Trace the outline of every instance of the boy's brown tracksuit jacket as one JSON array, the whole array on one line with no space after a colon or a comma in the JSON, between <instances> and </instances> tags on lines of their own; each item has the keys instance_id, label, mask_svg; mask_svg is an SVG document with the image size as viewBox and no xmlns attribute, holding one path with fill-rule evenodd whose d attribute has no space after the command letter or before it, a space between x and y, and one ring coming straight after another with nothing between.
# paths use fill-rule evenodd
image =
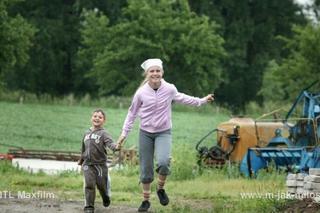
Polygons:
<instances>
[{"instance_id":1,"label":"boy's brown tracksuit jacket","mask_svg":"<svg viewBox=\"0 0 320 213\"><path fill-rule=\"evenodd\" d=\"M81 158L79 164L82 164L82 166L85 182L84 190L85 192L85 208L90 208L94 209L95 194L95 190L96 184L99 191L104 204L109 200L108 187L107 188L108 180L107 153L106 148L107 147L116 152L116 145L113 141L111 137L103 127L99 129L95 130L90 129L86 131L82 141L82 145Z\"/></svg>"}]
</instances>

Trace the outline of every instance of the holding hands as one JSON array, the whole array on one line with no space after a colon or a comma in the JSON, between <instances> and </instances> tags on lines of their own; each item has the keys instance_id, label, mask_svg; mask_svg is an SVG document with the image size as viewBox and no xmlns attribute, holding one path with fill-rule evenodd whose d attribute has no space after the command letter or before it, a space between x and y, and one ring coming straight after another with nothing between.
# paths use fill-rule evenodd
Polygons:
<instances>
[{"instance_id":1,"label":"holding hands","mask_svg":"<svg viewBox=\"0 0 320 213\"><path fill-rule=\"evenodd\" d=\"M117 142L116 149L119 150L121 149L125 141L126 137L122 135L118 138Z\"/></svg>"}]
</instances>

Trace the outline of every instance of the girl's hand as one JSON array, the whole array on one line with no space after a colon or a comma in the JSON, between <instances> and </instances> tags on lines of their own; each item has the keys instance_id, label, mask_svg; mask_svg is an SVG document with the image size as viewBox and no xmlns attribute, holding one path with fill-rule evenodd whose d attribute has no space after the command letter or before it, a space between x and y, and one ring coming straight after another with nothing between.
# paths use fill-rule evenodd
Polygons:
<instances>
[{"instance_id":1,"label":"girl's hand","mask_svg":"<svg viewBox=\"0 0 320 213\"><path fill-rule=\"evenodd\" d=\"M118 139L117 142L117 144L116 149L120 150L122 148L123 144L125 141L126 137L125 137L121 135Z\"/></svg>"},{"instance_id":2,"label":"girl's hand","mask_svg":"<svg viewBox=\"0 0 320 213\"><path fill-rule=\"evenodd\" d=\"M207 101L207 102L211 102L214 101L214 94L209 94L205 97Z\"/></svg>"}]
</instances>

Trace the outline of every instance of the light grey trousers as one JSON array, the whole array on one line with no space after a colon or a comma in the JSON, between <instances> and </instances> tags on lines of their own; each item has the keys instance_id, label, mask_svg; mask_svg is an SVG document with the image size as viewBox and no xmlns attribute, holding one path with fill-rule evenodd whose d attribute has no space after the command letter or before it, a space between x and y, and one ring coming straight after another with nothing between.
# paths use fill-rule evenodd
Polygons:
<instances>
[{"instance_id":1,"label":"light grey trousers","mask_svg":"<svg viewBox=\"0 0 320 213\"><path fill-rule=\"evenodd\" d=\"M157 164L156 172L161 175L166 176L170 174L170 163L171 149L172 139L171 130L167 130L162 132L156 133L150 133L140 129L139 138L139 149L140 171L140 179L141 183L151 183L154 179L154 156Z\"/></svg>"}]
</instances>

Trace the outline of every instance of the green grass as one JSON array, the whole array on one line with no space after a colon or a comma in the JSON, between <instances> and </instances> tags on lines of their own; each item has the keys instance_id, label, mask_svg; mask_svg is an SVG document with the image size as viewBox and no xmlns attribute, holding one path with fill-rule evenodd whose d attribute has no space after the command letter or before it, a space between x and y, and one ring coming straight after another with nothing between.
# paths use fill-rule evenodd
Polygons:
<instances>
[{"instance_id":1,"label":"green grass","mask_svg":"<svg viewBox=\"0 0 320 213\"><path fill-rule=\"evenodd\" d=\"M58 150L79 151L82 137L85 130L90 127L91 112L96 108L94 107L60 106L41 105L35 104L21 104L0 102L0 120L3 122L0 122L0 143L24 147L22 148L49 149ZM212 129L220 122L228 118L225 115L197 113L173 112L173 135L175 144L188 144L191 148L199 138ZM107 115L107 122L105 126L116 141L120 133L128 109L120 109L108 108L108 106L102 106ZM130 134L127 141L126 147L136 146L138 131L138 122L136 122L133 130ZM1 153L9 148L2 146L0 149Z\"/></svg>"},{"instance_id":2,"label":"green grass","mask_svg":"<svg viewBox=\"0 0 320 213\"><path fill-rule=\"evenodd\" d=\"M211 111L205 112L179 112L173 111L173 133L172 174L169 178L166 187L171 199L171 203L167 208L159 205L155 193L155 185L153 185L151 201L155 212L277 212L277 208L286 201L274 199L241 198L240 193L276 193L285 191L285 174L271 173L265 173L252 180L244 178L239 174L237 164L229 168L200 170L196 164L196 152L194 148L198 140L221 122L229 119L227 115ZM56 106L33 104L19 104L0 102L0 144L7 144L26 148L60 150L79 151L83 132L90 126L91 113L96 107L74 106ZM31 174L11 166L3 161L0 161L0 190L8 190L15 191L22 190L29 191L42 190L53 192L61 199L69 199L83 200L83 179L81 174L70 172L63 173L59 175ZM112 186L112 200L115 205L121 205L138 206L141 200L141 190L139 184L139 170L137 166L127 166L122 170L111 170ZM119 135L126 115L127 109L117 109L101 106L106 112L108 121L106 127L115 140ZM138 130L138 122L136 122L134 129L130 134L125 146L128 147L137 146ZM211 147L215 141L214 134L204 143ZM8 147L0 145L0 153L7 153ZM97 202L101 202L98 197Z\"/></svg>"}]
</instances>

